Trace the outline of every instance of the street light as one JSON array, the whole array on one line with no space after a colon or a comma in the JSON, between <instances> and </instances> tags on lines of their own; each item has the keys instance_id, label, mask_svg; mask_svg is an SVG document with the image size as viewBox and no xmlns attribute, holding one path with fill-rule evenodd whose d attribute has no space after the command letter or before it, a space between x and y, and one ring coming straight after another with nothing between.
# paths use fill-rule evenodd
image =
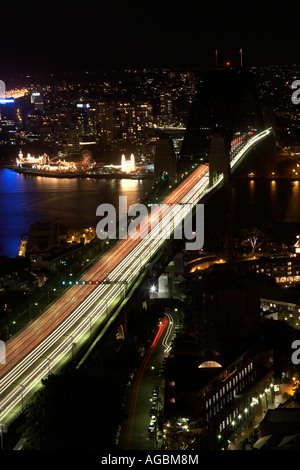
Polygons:
<instances>
[{"instance_id":1,"label":"street light","mask_svg":"<svg viewBox=\"0 0 300 470\"><path fill-rule=\"evenodd\" d=\"M15 384L21 387L21 397L22 409L22 413L24 410L23 395L23 391L25 387L24 385L16 382L13 382L13 384Z\"/></svg>"},{"instance_id":2,"label":"street light","mask_svg":"<svg viewBox=\"0 0 300 470\"><path fill-rule=\"evenodd\" d=\"M50 366L51 361L50 358L46 357L43 357L42 355L41 359L46 359L48 362L49 360L48 365L48 372L50 375L51 371Z\"/></svg>"},{"instance_id":3,"label":"street light","mask_svg":"<svg viewBox=\"0 0 300 470\"><path fill-rule=\"evenodd\" d=\"M89 319L90 331L90 336L92 336L92 330L91 317L88 315L83 315L84 318L88 318Z\"/></svg>"},{"instance_id":4,"label":"street light","mask_svg":"<svg viewBox=\"0 0 300 470\"><path fill-rule=\"evenodd\" d=\"M75 344L73 340L74 340L74 339L72 335L65 334L62 336L65 336L71 338L71 348L72 358L74 361L75 354L74 350L76 346L76 342Z\"/></svg>"}]
</instances>

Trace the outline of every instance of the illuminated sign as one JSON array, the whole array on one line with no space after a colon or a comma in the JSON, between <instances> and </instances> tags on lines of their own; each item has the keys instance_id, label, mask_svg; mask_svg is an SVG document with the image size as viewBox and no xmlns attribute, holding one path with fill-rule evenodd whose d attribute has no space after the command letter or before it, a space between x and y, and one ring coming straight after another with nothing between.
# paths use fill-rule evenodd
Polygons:
<instances>
[{"instance_id":1,"label":"illuminated sign","mask_svg":"<svg viewBox=\"0 0 300 470\"><path fill-rule=\"evenodd\" d=\"M14 98L1 98L0 100L0 104L3 104L14 103L15 99L14 101Z\"/></svg>"}]
</instances>

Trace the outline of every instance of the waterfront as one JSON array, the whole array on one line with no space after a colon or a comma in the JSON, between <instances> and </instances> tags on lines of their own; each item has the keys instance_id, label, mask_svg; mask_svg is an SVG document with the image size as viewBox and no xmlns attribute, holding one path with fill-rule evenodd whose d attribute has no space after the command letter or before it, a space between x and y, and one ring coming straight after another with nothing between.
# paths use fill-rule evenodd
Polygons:
<instances>
[{"instance_id":1,"label":"waterfront","mask_svg":"<svg viewBox=\"0 0 300 470\"><path fill-rule=\"evenodd\" d=\"M31 224L38 222L45 222L57 219L59 223L78 228L89 226L96 227L97 222L96 211L99 204L108 203L118 207L118 196L127 196L128 206L145 197L146 193L151 191L153 180L109 179L80 178L76 179L49 178L38 176L30 176L21 174L5 169L0 169L0 255L16 257L21 239L21 235L27 232Z\"/></svg>"},{"instance_id":2,"label":"waterfront","mask_svg":"<svg viewBox=\"0 0 300 470\"><path fill-rule=\"evenodd\" d=\"M0 255L16 256L20 242L22 234L27 232L32 223L54 220L76 228L88 226L96 227L97 222L96 209L100 203L109 203L118 206L118 197L127 195L128 206L145 197L146 193L150 192L153 184L153 180L107 179L79 178L66 179L24 175L5 169L0 169ZM283 180L271 181L267 179L256 180L246 179L235 179L234 183L233 196L234 209L237 220L244 225L259 224L267 219L279 222L300 222L300 181ZM212 199L211 212L217 206L219 215L222 215L222 191ZM206 204L205 210L208 215L209 209Z\"/></svg>"},{"instance_id":3,"label":"waterfront","mask_svg":"<svg viewBox=\"0 0 300 470\"><path fill-rule=\"evenodd\" d=\"M299 180L283 179L272 180L268 179L234 179L233 197L234 209L237 216L237 220L245 224L259 224L267 220L279 222L300 222L300 184Z\"/></svg>"}]
</instances>

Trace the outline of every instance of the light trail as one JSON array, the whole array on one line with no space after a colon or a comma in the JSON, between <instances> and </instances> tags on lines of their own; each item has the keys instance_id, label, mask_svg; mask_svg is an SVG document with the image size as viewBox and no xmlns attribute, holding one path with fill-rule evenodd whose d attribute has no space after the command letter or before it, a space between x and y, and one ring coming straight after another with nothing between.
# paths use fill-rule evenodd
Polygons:
<instances>
[{"instance_id":1,"label":"light trail","mask_svg":"<svg viewBox=\"0 0 300 470\"><path fill-rule=\"evenodd\" d=\"M164 353L168 353L171 349L171 345L170 338L174 322L174 318L173 317L169 312L165 311L165 314L168 319L168 323L167 330L162 341L162 344L165 349L164 348Z\"/></svg>"},{"instance_id":2,"label":"light trail","mask_svg":"<svg viewBox=\"0 0 300 470\"><path fill-rule=\"evenodd\" d=\"M158 331L147 353L144 357L136 378L133 389L130 407L124 441L123 449L129 451L131 442L134 423L134 420L139 391L142 378L150 359L155 348L168 322L167 318L165 316L161 322L160 322Z\"/></svg>"},{"instance_id":3,"label":"light trail","mask_svg":"<svg viewBox=\"0 0 300 470\"><path fill-rule=\"evenodd\" d=\"M90 336L91 328L96 330L108 320L111 313L119 304L126 294L125 287L119 284L99 284L98 286L86 284L71 287L40 316L6 343L6 364L0 365L0 422L10 424L22 410L22 402L26 403L41 385L41 379L45 377L49 368L53 372L60 370L68 361L75 343L78 350ZM154 254L171 235L176 227L201 198L223 181L221 177L209 188L209 166L201 165L189 176L163 201L164 205L157 207L147 218L147 223L141 224L140 239L129 238L121 240L92 267L79 281L98 280L127 281L129 287ZM243 148L236 155L231 162L232 168L239 163L249 149L271 131L267 130L249 139ZM149 226L159 213L161 213L150 230Z\"/></svg>"}]
</instances>

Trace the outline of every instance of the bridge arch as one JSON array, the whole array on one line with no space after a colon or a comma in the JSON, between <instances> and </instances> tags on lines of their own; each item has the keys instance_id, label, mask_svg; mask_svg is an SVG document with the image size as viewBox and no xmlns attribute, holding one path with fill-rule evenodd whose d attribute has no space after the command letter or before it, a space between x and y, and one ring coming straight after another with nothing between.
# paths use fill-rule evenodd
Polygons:
<instances>
[{"instance_id":1,"label":"bridge arch","mask_svg":"<svg viewBox=\"0 0 300 470\"><path fill-rule=\"evenodd\" d=\"M208 72L198 87L195 98L188 119L182 147L178 159L178 167L180 171L187 168L192 162L204 161L208 162L209 151L212 138L216 135L224 140L225 150L229 154L231 143L236 135L241 135L253 129L260 131L264 129L264 120L258 97L255 82L251 73L245 69L236 69L212 70Z\"/></svg>"}]
</instances>

